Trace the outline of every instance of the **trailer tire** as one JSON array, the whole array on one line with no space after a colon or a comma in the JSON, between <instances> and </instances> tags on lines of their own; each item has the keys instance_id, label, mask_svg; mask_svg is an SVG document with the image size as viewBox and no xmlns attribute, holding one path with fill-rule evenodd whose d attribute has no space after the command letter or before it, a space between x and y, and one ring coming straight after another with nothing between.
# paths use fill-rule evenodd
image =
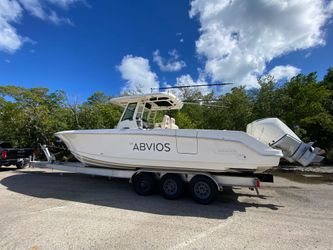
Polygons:
<instances>
[{"instance_id":1,"label":"trailer tire","mask_svg":"<svg viewBox=\"0 0 333 250\"><path fill-rule=\"evenodd\" d=\"M17 169L24 169L30 166L30 162L24 161L20 161L16 163L16 165Z\"/></svg>"},{"instance_id":2,"label":"trailer tire","mask_svg":"<svg viewBox=\"0 0 333 250\"><path fill-rule=\"evenodd\" d=\"M184 183L180 175L176 174L165 174L160 181L160 190L164 198L172 200L179 198L183 193L184 191Z\"/></svg>"},{"instance_id":3,"label":"trailer tire","mask_svg":"<svg viewBox=\"0 0 333 250\"><path fill-rule=\"evenodd\" d=\"M151 195L154 192L156 184L156 179L153 173L141 172L139 173L137 173L133 178L133 186L136 193L143 196Z\"/></svg>"},{"instance_id":4,"label":"trailer tire","mask_svg":"<svg viewBox=\"0 0 333 250\"><path fill-rule=\"evenodd\" d=\"M197 175L192 178L189 184L190 192L192 196L192 197L197 203L204 204L209 204L213 202L216 198L218 192L218 188L215 182L210 178L206 176L201 175Z\"/></svg>"}]
</instances>

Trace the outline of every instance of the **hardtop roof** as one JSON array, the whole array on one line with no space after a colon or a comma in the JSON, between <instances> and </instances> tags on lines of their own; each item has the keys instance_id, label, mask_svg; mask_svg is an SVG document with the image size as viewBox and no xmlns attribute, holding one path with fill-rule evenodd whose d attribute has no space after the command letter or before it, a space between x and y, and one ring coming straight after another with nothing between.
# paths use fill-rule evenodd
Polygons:
<instances>
[{"instance_id":1,"label":"hardtop roof","mask_svg":"<svg viewBox=\"0 0 333 250\"><path fill-rule=\"evenodd\" d=\"M124 96L113 98L111 99L111 103L124 107L129 103L148 103L152 106L148 107L152 110L162 110L181 109L183 105L182 101L177 97L174 95L170 93L162 92L164 93L153 93L149 94L137 95Z\"/></svg>"}]
</instances>

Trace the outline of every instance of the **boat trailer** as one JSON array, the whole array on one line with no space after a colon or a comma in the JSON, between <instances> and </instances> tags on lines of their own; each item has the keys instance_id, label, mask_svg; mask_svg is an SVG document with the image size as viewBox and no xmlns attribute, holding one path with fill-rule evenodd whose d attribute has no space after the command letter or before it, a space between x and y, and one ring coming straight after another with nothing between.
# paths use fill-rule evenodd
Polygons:
<instances>
[{"instance_id":1,"label":"boat trailer","mask_svg":"<svg viewBox=\"0 0 333 250\"><path fill-rule=\"evenodd\" d=\"M110 178L118 178L129 179L129 182L133 184L134 190L140 195L149 195L153 193L158 183L161 192L164 197L168 199L178 199L184 191L187 184L192 197L195 201L202 204L208 204L214 201L217 195L218 191L222 191L226 187L246 187L256 191L257 195L259 195L260 182L273 182L273 176L270 174L259 174L230 172L226 173L215 173L174 170L163 170L144 168L140 168L135 170L115 169L93 166L88 166L80 162L57 162L54 155L51 153L46 145L40 145L48 161L32 161L31 166L35 168L43 168L81 174L85 174L95 176L102 176Z\"/></svg>"}]
</instances>

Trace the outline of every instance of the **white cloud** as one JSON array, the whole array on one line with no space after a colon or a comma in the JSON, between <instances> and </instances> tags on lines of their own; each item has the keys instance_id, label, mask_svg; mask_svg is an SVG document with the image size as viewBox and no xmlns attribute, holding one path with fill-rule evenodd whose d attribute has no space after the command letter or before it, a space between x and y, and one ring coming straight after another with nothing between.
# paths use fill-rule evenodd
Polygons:
<instances>
[{"instance_id":1,"label":"white cloud","mask_svg":"<svg viewBox=\"0 0 333 250\"><path fill-rule=\"evenodd\" d=\"M18 2L14 1L5 0L1 0L0 3L0 51L4 51L10 53L14 52L21 47L24 42L24 38L17 34L16 29L11 24L16 23L20 20L22 13L22 9Z\"/></svg>"},{"instance_id":2,"label":"white cloud","mask_svg":"<svg viewBox=\"0 0 333 250\"><path fill-rule=\"evenodd\" d=\"M17 22L19 19L21 15L22 9L20 5L19 5L17 1L1 0L0 3L0 18L3 19L7 20L9 22Z\"/></svg>"},{"instance_id":3,"label":"white cloud","mask_svg":"<svg viewBox=\"0 0 333 250\"><path fill-rule=\"evenodd\" d=\"M332 12L333 10L333 1L331 0L328 5L327 7L328 11L328 12Z\"/></svg>"},{"instance_id":4,"label":"white cloud","mask_svg":"<svg viewBox=\"0 0 333 250\"><path fill-rule=\"evenodd\" d=\"M274 67L271 71L270 69L269 74L273 76L276 81L283 80L281 79L286 79L288 80L292 78L292 77L297 75L302 71L298 68L290 65L283 66L281 65Z\"/></svg>"},{"instance_id":5,"label":"white cloud","mask_svg":"<svg viewBox=\"0 0 333 250\"><path fill-rule=\"evenodd\" d=\"M153 60L159 67L161 71L165 71L172 72L181 70L182 68L186 66L185 62L181 60L177 60L179 59L179 56L177 50L173 49L175 50L168 51L170 52L168 53L170 57L169 59L166 59L160 56L160 54L159 50L154 51L153 56Z\"/></svg>"},{"instance_id":6,"label":"white cloud","mask_svg":"<svg viewBox=\"0 0 333 250\"><path fill-rule=\"evenodd\" d=\"M57 25L66 24L71 26L75 26L74 25L70 19L68 18L58 16L58 15L55 11L51 11L48 17L48 20Z\"/></svg>"},{"instance_id":7,"label":"white cloud","mask_svg":"<svg viewBox=\"0 0 333 250\"><path fill-rule=\"evenodd\" d=\"M42 19L40 20L48 21L54 24L59 25L64 24L73 25L73 24L69 18L59 16L54 10L48 8L48 7L45 2L46 1L36 0L19 0L25 10L29 12L29 14L36 17ZM68 8L71 5L77 2L79 2L79 0L75 1L76 0L48 0L49 2L53 4L64 8Z\"/></svg>"},{"instance_id":8,"label":"white cloud","mask_svg":"<svg viewBox=\"0 0 333 250\"><path fill-rule=\"evenodd\" d=\"M40 0L19 0L24 9L29 12L30 15L37 17L43 20L47 19L47 15L44 10L40 2Z\"/></svg>"},{"instance_id":9,"label":"white cloud","mask_svg":"<svg viewBox=\"0 0 333 250\"><path fill-rule=\"evenodd\" d=\"M121 64L116 67L120 72L123 79L126 80L126 84L122 91L122 92L139 93L150 93L152 88L159 88L159 83L156 73L152 72L149 64L149 60L145 58L141 57L136 57L131 55L127 55L123 57Z\"/></svg>"},{"instance_id":10,"label":"white cloud","mask_svg":"<svg viewBox=\"0 0 333 250\"><path fill-rule=\"evenodd\" d=\"M195 80L188 74L182 75L176 78L176 83L173 85L165 83L164 84L165 87L170 87L175 86L179 87L180 86L189 86L202 85L206 85L210 84L206 81L205 74L199 70L199 76L197 80ZM179 97L179 98L183 98L184 91L188 93L198 90L203 94L207 94L211 92L212 88L213 87L203 86L199 86L201 87L186 88L176 89L178 88L172 89L167 89L166 91L171 93Z\"/></svg>"},{"instance_id":11,"label":"white cloud","mask_svg":"<svg viewBox=\"0 0 333 250\"><path fill-rule=\"evenodd\" d=\"M86 4L86 1L84 0L48 0L49 2L53 4L61 7L66 9L67 8L71 5L78 3L81 3L79 2Z\"/></svg>"},{"instance_id":12,"label":"white cloud","mask_svg":"<svg viewBox=\"0 0 333 250\"><path fill-rule=\"evenodd\" d=\"M175 86L189 86L202 85L206 85L208 84L206 80L203 76L199 75L199 77L196 81L192 79L192 77L188 74L187 74L176 78L176 82ZM210 90L208 86L204 86L197 88L202 92L200 93L206 94L210 92Z\"/></svg>"},{"instance_id":13,"label":"white cloud","mask_svg":"<svg viewBox=\"0 0 333 250\"><path fill-rule=\"evenodd\" d=\"M23 14L27 12L31 15L36 17L42 20L51 22L57 25L64 24L72 25L71 19L60 16L53 10L47 5L46 1L40 0L0 0L0 51L4 51L8 53L13 53L22 47L25 42L31 42L32 40L26 37L21 36L17 31L14 25L19 23ZM77 2L81 2L85 3L85 0L48 0L48 2L62 7L66 8L73 4Z\"/></svg>"},{"instance_id":14,"label":"white cloud","mask_svg":"<svg viewBox=\"0 0 333 250\"><path fill-rule=\"evenodd\" d=\"M213 81L231 81L250 86L257 86L254 80L264 72L267 64L274 58L292 51L309 48L325 44L323 31L323 27L331 16L333 11L332 2L327 6L326 0L258 0L246 1L236 0L232 1L228 0L193 0L191 4L190 17L198 16L201 26L200 30L201 34L199 38L196 42L196 47L197 53L205 58L205 70L208 75L211 76Z\"/></svg>"}]
</instances>

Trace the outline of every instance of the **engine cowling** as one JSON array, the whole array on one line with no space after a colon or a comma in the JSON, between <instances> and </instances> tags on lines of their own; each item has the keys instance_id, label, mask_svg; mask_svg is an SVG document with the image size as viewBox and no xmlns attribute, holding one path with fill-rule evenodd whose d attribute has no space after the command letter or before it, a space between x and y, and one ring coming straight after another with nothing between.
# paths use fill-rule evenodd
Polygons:
<instances>
[{"instance_id":1,"label":"engine cowling","mask_svg":"<svg viewBox=\"0 0 333 250\"><path fill-rule=\"evenodd\" d=\"M293 162L297 161L304 166L306 166L312 163L318 163L325 157L319 156L320 148L316 148L312 147L313 143L305 143L285 124L277 118L263 118L255 121L247 125L246 133L254 137L258 140L268 145L273 148L280 149L285 157L289 162Z\"/></svg>"}]
</instances>

